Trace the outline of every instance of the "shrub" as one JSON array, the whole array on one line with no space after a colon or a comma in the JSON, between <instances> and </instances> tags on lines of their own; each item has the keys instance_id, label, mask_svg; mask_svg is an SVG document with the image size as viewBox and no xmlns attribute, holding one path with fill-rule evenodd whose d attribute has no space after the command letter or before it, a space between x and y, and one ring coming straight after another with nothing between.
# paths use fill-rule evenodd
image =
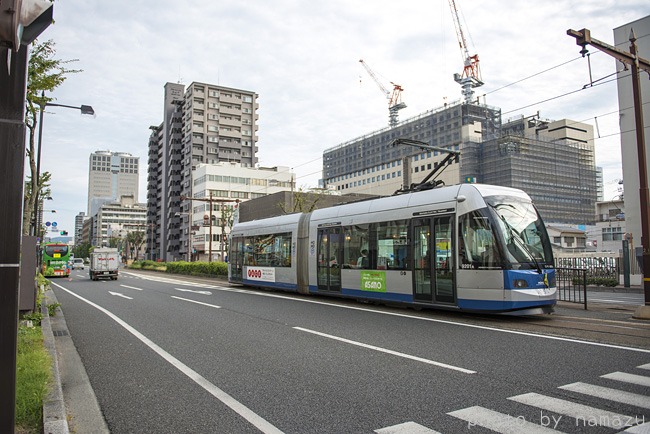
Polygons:
<instances>
[{"instance_id":1,"label":"shrub","mask_svg":"<svg viewBox=\"0 0 650 434\"><path fill-rule=\"evenodd\" d=\"M175 274L196 275L223 276L227 276L228 272L228 267L226 263L222 262L191 262L179 261L177 262L173 262L167 263L167 272Z\"/></svg>"},{"instance_id":2,"label":"shrub","mask_svg":"<svg viewBox=\"0 0 650 434\"><path fill-rule=\"evenodd\" d=\"M23 430L22 432L41 432L42 424L42 406L43 400L47 393L51 374L50 369L51 359L43 345L41 327L20 327L18 332L16 363L16 427Z\"/></svg>"}]
</instances>

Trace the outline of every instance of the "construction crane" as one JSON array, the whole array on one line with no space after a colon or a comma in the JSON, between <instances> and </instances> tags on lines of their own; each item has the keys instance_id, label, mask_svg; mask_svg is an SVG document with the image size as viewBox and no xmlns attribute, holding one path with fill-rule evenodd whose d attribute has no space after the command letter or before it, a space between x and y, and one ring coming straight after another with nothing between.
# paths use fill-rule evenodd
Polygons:
<instances>
[{"instance_id":1,"label":"construction crane","mask_svg":"<svg viewBox=\"0 0 650 434\"><path fill-rule=\"evenodd\" d=\"M385 87L372 70L363 59L359 60L359 61L381 90L389 101L388 103L389 117L389 127L395 127L398 123L398 111L406 107L406 104L401 101L401 93L403 89L400 85L390 82L393 87L393 91L391 92Z\"/></svg>"},{"instance_id":2,"label":"construction crane","mask_svg":"<svg viewBox=\"0 0 650 434\"><path fill-rule=\"evenodd\" d=\"M474 93L473 88L479 87L484 84L481 78L478 54L470 55L459 17L458 9L454 0L448 0L451 11L455 29L464 63L464 68L462 74L454 73L454 80L460 84L462 88L462 93L466 103L472 102Z\"/></svg>"}]
</instances>

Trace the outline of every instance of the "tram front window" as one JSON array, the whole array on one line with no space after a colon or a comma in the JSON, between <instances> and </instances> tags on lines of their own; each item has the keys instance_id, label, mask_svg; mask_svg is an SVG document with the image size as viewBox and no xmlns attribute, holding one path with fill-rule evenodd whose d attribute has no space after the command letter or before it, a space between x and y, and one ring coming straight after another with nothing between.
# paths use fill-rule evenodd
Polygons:
<instances>
[{"instance_id":1,"label":"tram front window","mask_svg":"<svg viewBox=\"0 0 650 434\"><path fill-rule=\"evenodd\" d=\"M494 220L497 224L505 246L505 251L509 262L523 266L539 268L545 265L553 265L550 241L544 225L532 203L523 201L510 197L493 196L485 198L495 217Z\"/></svg>"}]
</instances>

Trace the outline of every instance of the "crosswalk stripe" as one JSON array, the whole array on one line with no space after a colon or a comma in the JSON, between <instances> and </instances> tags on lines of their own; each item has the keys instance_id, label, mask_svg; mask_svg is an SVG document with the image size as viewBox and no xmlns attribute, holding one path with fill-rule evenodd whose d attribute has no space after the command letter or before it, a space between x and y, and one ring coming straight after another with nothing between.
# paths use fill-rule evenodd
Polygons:
<instances>
[{"instance_id":1,"label":"crosswalk stripe","mask_svg":"<svg viewBox=\"0 0 650 434\"><path fill-rule=\"evenodd\" d=\"M416 423L411 421L412 422L408 422L392 426L374 430L375 433L380 434L440 434L439 432L435 431Z\"/></svg>"},{"instance_id":2,"label":"crosswalk stripe","mask_svg":"<svg viewBox=\"0 0 650 434\"><path fill-rule=\"evenodd\" d=\"M596 425L619 429L632 425L630 422L634 420L634 416L630 416L607 411L561 399L550 397L535 393L529 393L507 398L510 400L556 413L569 416L576 419L576 424L580 426L594 426Z\"/></svg>"},{"instance_id":3,"label":"crosswalk stripe","mask_svg":"<svg viewBox=\"0 0 650 434\"><path fill-rule=\"evenodd\" d=\"M595 397L643 408L650 409L650 397L615 389L598 386L580 382L576 382L568 385L560 386L559 388Z\"/></svg>"},{"instance_id":4,"label":"crosswalk stripe","mask_svg":"<svg viewBox=\"0 0 650 434\"><path fill-rule=\"evenodd\" d=\"M555 433L559 432L550 428L527 421L523 416L515 417L478 406L475 406L448 413L446 414L468 422L468 429L476 426L480 426L500 433L507 434L523 433L542 434Z\"/></svg>"},{"instance_id":5,"label":"crosswalk stripe","mask_svg":"<svg viewBox=\"0 0 650 434\"><path fill-rule=\"evenodd\" d=\"M619 381L634 384L645 386L650 386L650 377L620 372L615 372L613 373L603 375L600 377Z\"/></svg>"}]
</instances>

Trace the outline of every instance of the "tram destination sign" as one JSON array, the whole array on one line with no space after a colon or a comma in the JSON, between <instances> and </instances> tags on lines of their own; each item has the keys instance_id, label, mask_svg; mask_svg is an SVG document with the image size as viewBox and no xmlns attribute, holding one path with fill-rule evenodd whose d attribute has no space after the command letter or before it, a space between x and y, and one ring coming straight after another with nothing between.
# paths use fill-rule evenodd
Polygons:
<instances>
[{"instance_id":1,"label":"tram destination sign","mask_svg":"<svg viewBox=\"0 0 650 434\"><path fill-rule=\"evenodd\" d=\"M455 210L455 208L447 208L445 209L431 210L415 212L411 215L416 216L422 216L433 215L449 213L453 213Z\"/></svg>"}]
</instances>

